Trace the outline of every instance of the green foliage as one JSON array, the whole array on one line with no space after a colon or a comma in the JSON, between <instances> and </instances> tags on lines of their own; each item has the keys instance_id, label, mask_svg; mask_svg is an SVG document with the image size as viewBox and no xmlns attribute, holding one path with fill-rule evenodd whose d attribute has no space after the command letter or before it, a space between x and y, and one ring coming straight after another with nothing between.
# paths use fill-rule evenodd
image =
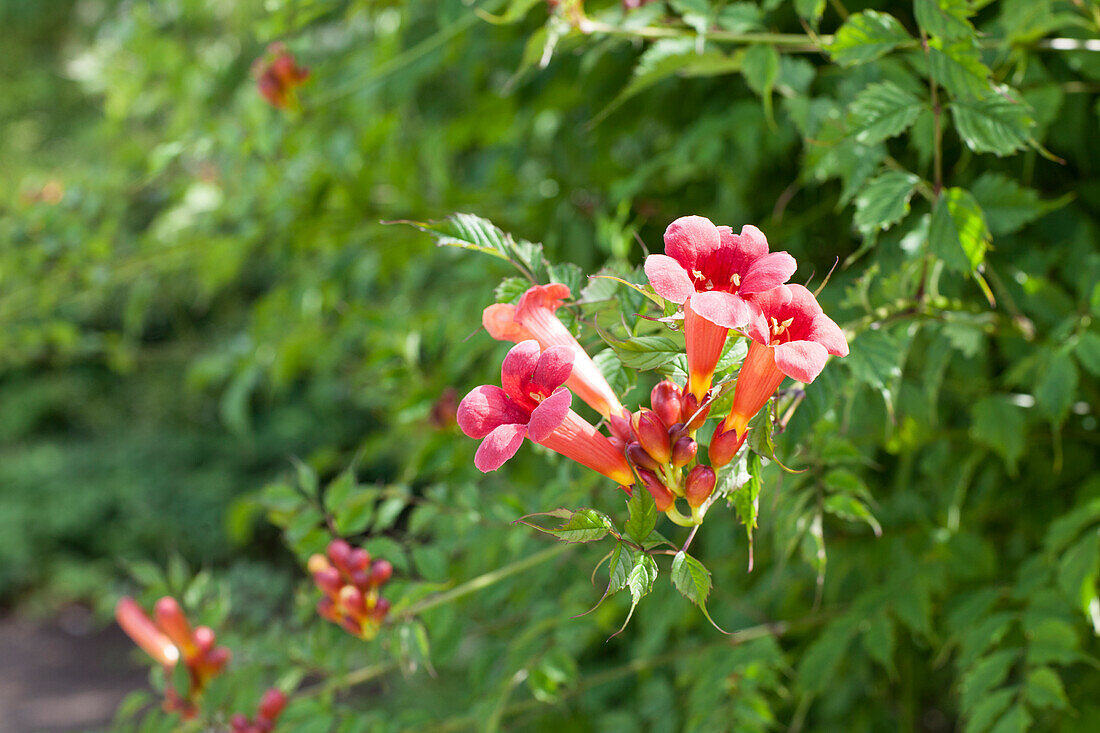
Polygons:
<instances>
[{"instance_id":1,"label":"green foliage","mask_svg":"<svg viewBox=\"0 0 1100 733\"><path fill-rule=\"evenodd\" d=\"M618 1L515 2L180 2L2 3L7 29L0 135L0 393L5 413L0 481L0 594L6 607L37 614L84 601L106 617L118 594L175 595L235 653L230 673L207 693L218 713L249 712L268 685L296 692L280 724L288 730L568 729L601 730L1070 730L1096 718L1100 572L1100 470L1095 441L1100 370L1100 116L1095 6L1061 2L930 0L865 9L821 2L655 2L627 12ZM630 407L643 403L657 373L684 379L683 335L638 268L674 217L695 213L735 227L754 222L802 265L792 281L820 284L838 259L820 302L849 335L851 356L830 362L812 385L788 385L754 424L745 453L720 476L719 495L697 537L663 519L644 490L625 502L616 487L545 452L523 449L504 472L480 474L447 409L446 391L495 381L505 348L478 331L483 307L516 300L531 281L567 283L574 297L560 312ZM304 562L337 534L394 563L391 621L371 644L320 620ZM249 67L278 38L312 71L295 109L273 109L258 94ZM119 708L116 730L174 730L175 721L140 694ZM724 354L716 381L732 385L745 352L741 341ZM549 537L514 523L550 507L577 507L538 521Z\"/></svg>"}]
</instances>

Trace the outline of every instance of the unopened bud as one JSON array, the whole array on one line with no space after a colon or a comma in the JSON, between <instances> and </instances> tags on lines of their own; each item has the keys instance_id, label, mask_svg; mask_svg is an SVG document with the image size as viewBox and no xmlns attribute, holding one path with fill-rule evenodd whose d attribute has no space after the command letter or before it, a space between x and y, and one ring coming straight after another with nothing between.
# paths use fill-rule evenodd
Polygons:
<instances>
[{"instance_id":1,"label":"unopened bud","mask_svg":"<svg viewBox=\"0 0 1100 733\"><path fill-rule=\"evenodd\" d=\"M629 443L632 439L629 414L624 407L622 416L613 414L609 416L609 427L613 437L621 440L625 443Z\"/></svg>"},{"instance_id":2,"label":"unopened bud","mask_svg":"<svg viewBox=\"0 0 1100 733\"><path fill-rule=\"evenodd\" d=\"M608 439L616 451L621 453L625 451L627 444L623 439L614 436Z\"/></svg>"},{"instance_id":3,"label":"unopened bud","mask_svg":"<svg viewBox=\"0 0 1100 733\"><path fill-rule=\"evenodd\" d=\"M250 724L246 716L240 713L235 713L230 720L233 733L245 733L249 730Z\"/></svg>"},{"instance_id":4,"label":"unopened bud","mask_svg":"<svg viewBox=\"0 0 1100 733\"><path fill-rule=\"evenodd\" d=\"M369 585L376 587L387 582L392 577L393 567L391 563L385 560L376 560L371 569Z\"/></svg>"},{"instance_id":5,"label":"unopened bud","mask_svg":"<svg viewBox=\"0 0 1100 733\"><path fill-rule=\"evenodd\" d=\"M331 565L326 557L320 554L312 554L307 563L307 568L310 573L316 573L331 567Z\"/></svg>"},{"instance_id":6,"label":"unopened bud","mask_svg":"<svg viewBox=\"0 0 1100 733\"><path fill-rule=\"evenodd\" d=\"M366 591L370 585L370 570L356 570L351 573L351 582L361 590Z\"/></svg>"},{"instance_id":7,"label":"unopened bud","mask_svg":"<svg viewBox=\"0 0 1100 733\"><path fill-rule=\"evenodd\" d=\"M660 464L668 463L671 453L671 446L666 426L658 415L652 411L643 408L632 416L631 425L636 439L650 456Z\"/></svg>"},{"instance_id":8,"label":"unopened bud","mask_svg":"<svg viewBox=\"0 0 1100 733\"><path fill-rule=\"evenodd\" d=\"M340 590L339 597L340 604L343 609L357 617L361 617L366 614L367 609L363 593L358 588L349 585L344 587Z\"/></svg>"},{"instance_id":9,"label":"unopened bud","mask_svg":"<svg viewBox=\"0 0 1100 733\"><path fill-rule=\"evenodd\" d=\"M676 383L666 379L658 383L651 392L651 405L653 410L667 426L681 421L681 406L682 390Z\"/></svg>"},{"instance_id":10,"label":"unopened bud","mask_svg":"<svg viewBox=\"0 0 1100 733\"><path fill-rule=\"evenodd\" d=\"M645 450L639 442L631 442L626 449L626 455L637 467L646 469L652 471L659 471L659 464Z\"/></svg>"},{"instance_id":11,"label":"unopened bud","mask_svg":"<svg viewBox=\"0 0 1100 733\"><path fill-rule=\"evenodd\" d=\"M710 496L715 488L716 480L716 474L710 466L698 465L688 473L685 486L685 497L689 505L694 508L702 505Z\"/></svg>"},{"instance_id":12,"label":"unopened bud","mask_svg":"<svg viewBox=\"0 0 1100 733\"><path fill-rule=\"evenodd\" d=\"M381 623L385 618L389 612L391 605L390 600L383 598L379 598L372 610L372 615L375 621Z\"/></svg>"},{"instance_id":13,"label":"unopened bud","mask_svg":"<svg viewBox=\"0 0 1100 733\"><path fill-rule=\"evenodd\" d=\"M326 596L321 598L317 605L317 611L320 616L335 623L340 623L341 618L341 614L336 608L334 601L330 597Z\"/></svg>"},{"instance_id":14,"label":"unopened bud","mask_svg":"<svg viewBox=\"0 0 1100 733\"><path fill-rule=\"evenodd\" d=\"M696 441L690 437L685 435L679 438L675 443L672 450L671 461L672 465L677 468L681 468L691 462L695 457L698 450L698 445Z\"/></svg>"},{"instance_id":15,"label":"unopened bud","mask_svg":"<svg viewBox=\"0 0 1100 733\"><path fill-rule=\"evenodd\" d=\"M655 474L649 471L639 468L638 473L646 488L653 497L658 510L664 512L672 506L674 501L674 497L665 485L661 483Z\"/></svg>"},{"instance_id":16,"label":"unopened bud","mask_svg":"<svg viewBox=\"0 0 1100 733\"><path fill-rule=\"evenodd\" d=\"M329 543L327 550L327 554L331 561L343 572L348 572L350 569L349 562L352 549L350 545L345 540L339 539L335 539Z\"/></svg>"},{"instance_id":17,"label":"unopened bud","mask_svg":"<svg viewBox=\"0 0 1100 733\"><path fill-rule=\"evenodd\" d=\"M370 564L371 559L369 552L361 548L355 548L350 553L348 562L349 568L353 571L362 570L366 570Z\"/></svg>"},{"instance_id":18,"label":"unopened bud","mask_svg":"<svg viewBox=\"0 0 1100 733\"><path fill-rule=\"evenodd\" d=\"M228 663L231 657L231 653L229 649L225 647L218 647L209 653L204 661L206 667L214 674L221 672Z\"/></svg>"},{"instance_id":19,"label":"unopened bud","mask_svg":"<svg viewBox=\"0 0 1100 733\"><path fill-rule=\"evenodd\" d=\"M166 596L158 600L154 608L154 617L158 626L183 653L183 657L189 657L193 655L195 650L191 627L178 603L174 598Z\"/></svg>"},{"instance_id":20,"label":"unopened bud","mask_svg":"<svg viewBox=\"0 0 1100 733\"><path fill-rule=\"evenodd\" d=\"M724 419L716 427L708 451L710 462L715 469L726 465L731 462L743 443L747 435L747 431L739 435L736 430L724 430L725 424Z\"/></svg>"},{"instance_id":21,"label":"unopened bud","mask_svg":"<svg viewBox=\"0 0 1100 733\"><path fill-rule=\"evenodd\" d=\"M316 585L326 594L333 595L337 594L343 585L343 581L342 577L337 569L331 566L326 569L312 574Z\"/></svg>"},{"instance_id":22,"label":"unopened bud","mask_svg":"<svg viewBox=\"0 0 1100 733\"><path fill-rule=\"evenodd\" d=\"M205 653L209 652L213 647L215 642L215 635L212 629L206 626L200 626L195 629L193 636L194 641L200 652Z\"/></svg>"},{"instance_id":23,"label":"unopened bud","mask_svg":"<svg viewBox=\"0 0 1100 733\"><path fill-rule=\"evenodd\" d=\"M281 713L287 702L287 696L281 691L275 688L270 688L264 694L261 699L258 709L258 715L270 721L274 721Z\"/></svg>"},{"instance_id":24,"label":"unopened bud","mask_svg":"<svg viewBox=\"0 0 1100 733\"><path fill-rule=\"evenodd\" d=\"M362 622L350 616L345 616L339 623L348 632L356 636L360 636L362 633Z\"/></svg>"},{"instance_id":25,"label":"unopened bud","mask_svg":"<svg viewBox=\"0 0 1100 733\"><path fill-rule=\"evenodd\" d=\"M705 406L701 411L699 408L699 402L693 394L689 393L685 393L681 401L682 413L682 417L686 424L686 431L693 432L699 429L704 423L709 412L709 406Z\"/></svg>"}]
</instances>

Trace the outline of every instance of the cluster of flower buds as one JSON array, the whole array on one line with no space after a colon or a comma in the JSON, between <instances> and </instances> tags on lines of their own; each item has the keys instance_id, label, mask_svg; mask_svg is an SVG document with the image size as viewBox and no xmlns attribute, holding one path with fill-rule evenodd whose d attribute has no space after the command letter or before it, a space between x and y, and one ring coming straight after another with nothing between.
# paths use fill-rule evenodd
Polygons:
<instances>
[{"instance_id":1,"label":"cluster of flower buds","mask_svg":"<svg viewBox=\"0 0 1100 733\"><path fill-rule=\"evenodd\" d=\"M610 422L613 435L612 442L623 449L641 482L653 497L657 508L679 524L696 524L701 522L703 507L713 491L716 481L714 471L706 466L697 464L698 445L693 436L705 420L709 408L705 401L701 406L694 395L687 393L676 383L666 379L658 383L651 392L651 409L642 408L630 415L629 422L623 417L614 417ZM675 500L679 497L686 499L691 510L691 519L686 518L676 509Z\"/></svg>"},{"instance_id":2,"label":"cluster of flower buds","mask_svg":"<svg viewBox=\"0 0 1100 733\"><path fill-rule=\"evenodd\" d=\"M132 598L124 597L117 604L115 614L120 627L134 642L167 670L171 670L182 659L189 673L190 685L185 694L168 687L164 704L165 711L177 712L186 719L197 715L197 700L210 680L222 672L231 657L228 648L215 646L215 634L209 627L203 626L192 629L178 602L172 597L162 597L154 606L154 619L150 618Z\"/></svg>"},{"instance_id":3,"label":"cluster of flower buds","mask_svg":"<svg viewBox=\"0 0 1100 733\"><path fill-rule=\"evenodd\" d=\"M282 43L274 43L269 46L265 55L254 63L253 70L259 92L273 107L284 109L291 107L296 101L294 90L305 82L310 73L308 69L298 66L295 58Z\"/></svg>"},{"instance_id":4,"label":"cluster of flower buds","mask_svg":"<svg viewBox=\"0 0 1100 733\"><path fill-rule=\"evenodd\" d=\"M264 693L259 704L255 720L251 721L244 715L239 713L234 715L230 721L232 733L270 733L274 728L275 723L282 712L287 702L286 694L275 688L270 688Z\"/></svg>"},{"instance_id":5,"label":"cluster of flower buds","mask_svg":"<svg viewBox=\"0 0 1100 733\"><path fill-rule=\"evenodd\" d=\"M318 588L326 595L317 604L318 613L355 636L368 641L376 636L390 608L389 600L379 596L379 589L392 577L393 567L388 561L379 559L372 563L370 554L362 548L353 548L344 540L336 539L327 546L326 555L316 554L309 558L308 567Z\"/></svg>"}]
</instances>

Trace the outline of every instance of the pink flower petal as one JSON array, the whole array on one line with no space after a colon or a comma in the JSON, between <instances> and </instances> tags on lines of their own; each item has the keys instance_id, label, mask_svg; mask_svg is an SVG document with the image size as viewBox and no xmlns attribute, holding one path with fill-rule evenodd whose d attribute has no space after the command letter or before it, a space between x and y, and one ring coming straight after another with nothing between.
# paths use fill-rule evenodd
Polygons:
<instances>
[{"instance_id":1,"label":"pink flower petal","mask_svg":"<svg viewBox=\"0 0 1100 733\"><path fill-rule=\"evenodd\" d=\"M484 438L475 455L475 466L483 472L489 472L497 469L517 452L526 434L527 426L523 424L511 424L498 426Z\"/></svg>"},{"instance_id":2,"label":"pink flower petal","mask_svg":"<svg viewBox=\"0 0 1100 733\"><path fill-rule=\"evenodd\" d=\"M705 259L722 245L719 230L710 220L700 216L685 216L677 219L670 224L664 235L665 253L677 261L689 272L697 267L698 262Z\"/></svg>"},{"instance_id":3,"label":"pink flower petal","mask_svg":"<svg viewBox=\"0 0 1100 733\"><path fill-rule=\"evenodd\" d=\"M793 341L773 347L776 366L785 374L800 382L809 383L815 379L824 367L828 354L825 347L818 343L809 341Z\"/></svg>"},{"instance_id":4,"label":"pink flower petal","mask_svg":"<svg viewBox=\"0 0 1100 733\"><path fill-rule=\"evenodd\" d=\"M699 315L713 324L727 328L740 328L752 320L758 311L758 307L737 295L721 291L710 291L695 294L691 300L691 308Z\"/></svg>"},{"instance_id":5,"label":"pink flower petal","mask_svg":"<svg viewBox=\"0 0 1100 733\"><path fill-rule=\"evenodd\" d=\"M768 345L771 339L769 326L767 320L762 311L758 308L757 313L746 323L742 330L745 334L754 341L764 345Z\"/></svg>"},{"instance_id":6,"label":"pink flower petal","mask_svg":"<svg viewBox=\"0 0 1100 733\"><path fill-rule=\"evenodd\" d=\"M846 338L840 327L825 314L821 313L814 316L808 335L808 340L816 342L825 347L830 354L841 357L848 356L849 348Z\"/></svg>"},{"instance_id":7,"label":"pink flower petal","mask_svg":"<svg viewBox=\"0 0 1100 733\"><path fill-rule=\"evenodd\" d=\"M528 427L528 435L534 442L540 442L546 439L561 423L570 410L572 396L568 389L563 388L555 392L541 403L532 413Z\"/></svg>"},{"instance_id":8,"label":"pink flower petal","mask_svg":"<svg viewBox=\"0 0 1100 733\"><path fill-rule=\"evenodd\" d=\"M789 312L788 317L793 316L806 319L807 323L812 322L813 317L823 312L813 293L803 286L798 284L790 284L785 286L790 292L790 299L786 306Z\"/></svg>"},{"instance_id":9,"label":"pink flower petal","mask_svg":"<svg viewBox=\"0 0 1100 733\"><path fill-rule=\"evenodd\" d=\"M769 251L769 247L767 239L763 232L755 226L751 225L744 225L738 238L740 251L747 257L752 259L766 255Z\"/></svg>"},{"instance_id":10,"label":"pink flower petal","mask_svg":"<svg viewBox=\"0 0 1100 733\"><path fill-rule=\"evenodd\" d=\"M505 392L511 397L523 404L527 404L531 399L528 393L528 388L531 376L535 371L541 352L538 342L532 339L520 342L509 351L502 364L501 373L501 382Z\"/></svg>"},{"instance_id":11,"label":"pink flower petal","mask_svg":"<svg viewBox=\"0 0 1100 733\"><path fill-rule=\"evenodd\" d=\"M492 338L498 340L518 342L532 337L527 330L515 320L516 307L510 304L499 303L488 306L483 310L482 323Z\"/></svg>"},{"instance_id":12,"label":"pink flower petal","mask_svg":"<svg viewBox=\"0 0 1100 733\"><path fill-rule=\"evenodd\" d=\"M792 300L791 285L781 285L779 287L747 296L747 298L757 304L761 309L766 319L774 317L778 320L784 320L783 311Z\"/></svg>"},{"instance_id":13,"label":"pink flower petal","mask_svg":"<svg viewBox=\"0 0 1100 733\"><path fill-rule=\"evenodd\" d=\"M547 285L535 285L528 289L520 299L516 307L518 320L523 320L525 313L532 309L546 308L553 312L561 306L564 299L569 298L571 293L569 287L560 283L552 283Z\"/></svg>"},{"instance_id":14,"label":"pink flower petal","mask_svg":"<svg viewBox=\"0 0 1100 733\"><path fill-rule=\"evenodd\" d=\"M678 261L666 255L655 254L647 257L645 264L645 272L658 295L680 305L695 293L695 288L689 275Z\"/></svg>"},{"instance_id":15,"label":"pink flower petal","mask_svg":"<svg viewBox=\"0 0 1100 733\"><path fill-rule=\"evenodd\" d=\"M547 348L538 359L534 370L530 378L530 385L540 390L542 394L548 395L565 383L573 370L575 351L569 346L554 345Z\"/></svg>"},{"instance_id":16,"label":"pink flower petal","mask_svg":"<svg viewBox=\"0 0 1100 733\"><path fill-rule=\"evenodd\" d=\"M794 273L797 268L797 264L794 258L787 252L774 252L758 257L752 261L741 281L739 292L745 295L769 290L785 283Z\"/></svg>"},{"instance_id":17,"label":"pink flower petal","mask_svg":"<svg viewBox=\"0 0 1100 733\"><path fill-rule=\"evenodd\" d=\"M526 412L515 403L508 399L503 389L490 385L483 385L472 390L461 402L457 409L456 418L461 429L470 438L481 439L502 424L525 423L528 418Z\"/></svg>"}]
</instances>

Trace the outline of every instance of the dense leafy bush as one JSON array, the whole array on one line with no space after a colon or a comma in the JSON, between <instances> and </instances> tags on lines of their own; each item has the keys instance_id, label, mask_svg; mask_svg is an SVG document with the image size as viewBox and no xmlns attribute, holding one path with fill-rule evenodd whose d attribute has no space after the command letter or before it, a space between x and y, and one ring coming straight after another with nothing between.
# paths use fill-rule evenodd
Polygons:
<instances>
[{"instance_id":1,"label":"dense leafy bush","mask_svg":"<svg viewBox=\"0 0 1100 733\"><path fill-rule=\"evenodd\" d=\"M106 612L127 591L144 606L172 594L235 655L204 692L201 718L226 728L233 712L253 717L266 687L291 693L278 725L288 730L490 729L665 730L1089 729L1096 718L1100 496L1096 440L1100 346L1100 107L1100 8L1094 0L929 0L850 8L840 1L489 2L336 0L84 2L0 3L10 40L5 43L0 238L0 393L5 412L0 491L0 599L39 610L84 600ZM410 221L451 245L519 242L534 280L567 282L578 302L567 317L630 408L645 402L658 373L681 373L679 334L636 314L663 315L646 297L597 273L645 285L640 266L672 220L691 213L734 227L753 222L800 263L792 282L822 284L821 305L846 331L851 348L801 394L785 393L775 460L752 458L760 490L752 552L736 511L714 510L690 547L714 581L706 606L722 634L670 583L670 556L651 555L658 578L621 635L632 592L615 593L586 617L607 584L606 544L562 544L514 521L536 512L592 506L622 524L631 513L615 484L545 451L525 449L501 472L483 475L472 466L475 447L448 419L456 397L495 378L508 347L477 331L485 305L516 300L527 284L504 258L442 247ZM319 619L305 564L337 534L393 564L387 624L369 643ZM282 107L264 100L252 64L279 40L311 74ZM179 722L141 691L119 710L118 729L169 730ZM656 527L680 548L688 532L664 521ZM160 684L187 685L181 666Z\"/></svg>"}]
</instances>

